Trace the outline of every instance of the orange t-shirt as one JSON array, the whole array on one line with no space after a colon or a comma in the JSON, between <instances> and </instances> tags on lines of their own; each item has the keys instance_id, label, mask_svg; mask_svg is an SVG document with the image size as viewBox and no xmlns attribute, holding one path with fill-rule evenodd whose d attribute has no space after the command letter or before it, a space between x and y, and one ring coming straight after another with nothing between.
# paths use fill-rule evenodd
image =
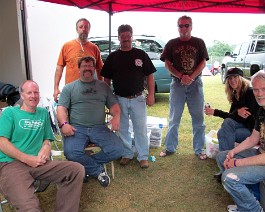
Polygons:
<instances>
[{"instance_id":1,"label":"orange t-shirt","mask_svg":"<svg viewBox=\"0 0 265 212\"><path fill-rule=\"evenodd\" d=\"M82 57L89 56L91 56L95 58L96 62L96 70L98 74L98 75L102 68L103 64L99 49L96 45L89 41L88 41L84 44L81 45L77 40L73 40L64 44L61 50L58 60L57 65L59 65L65 67L66 65L65 84L67 84L76 80L79 79L78 59Z\"/></svg>"}]
</instances>

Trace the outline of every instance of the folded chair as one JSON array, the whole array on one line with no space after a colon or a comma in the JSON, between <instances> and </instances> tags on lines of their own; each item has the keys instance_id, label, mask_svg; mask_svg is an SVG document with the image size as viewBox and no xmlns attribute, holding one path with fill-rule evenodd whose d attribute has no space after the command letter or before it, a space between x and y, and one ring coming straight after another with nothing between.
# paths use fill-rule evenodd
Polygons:
<instances>
[{"instance_id":1,"label":"folded chair","mask_svg":"<svg viewBox=\"0 0 265 212\"><path fill-rule=\"evenodd\" d=\"M63 137L61 133L60 126L59 128L59 123L57 119L56 110L56 105L55 101L53 104L49 99L48 101L49 103L47 107L46 105L46 108L49 114L51 126L52 131L54 136L54 140L53 142L55 147L57 151L63 151Z\"/></svg>"}]
</instances>

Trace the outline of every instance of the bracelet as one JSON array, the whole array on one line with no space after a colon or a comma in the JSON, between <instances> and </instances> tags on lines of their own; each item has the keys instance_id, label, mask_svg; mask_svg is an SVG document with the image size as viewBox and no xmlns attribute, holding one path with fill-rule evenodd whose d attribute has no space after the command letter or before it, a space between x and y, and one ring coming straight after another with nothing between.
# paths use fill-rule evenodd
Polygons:
<instances>
[{"instance_id":1,"label":"bracelet","mask_svg":"<svg viewBox=\"0 0 265 212\"><path fill-rule=\"evenodd\" d=\"M66 121L61 124L61 128L65 125L69 123Z\"/></svg>"},{"instance_id":2,"label":"bracelet","mask_svg":"<svg viewBox=\"0 0 265 212\"><path fill-rule=\"evenodd\" d=\"M236 162L238 160L234 159L234 167L237 167Z\"/></svg>"}]
</instances>

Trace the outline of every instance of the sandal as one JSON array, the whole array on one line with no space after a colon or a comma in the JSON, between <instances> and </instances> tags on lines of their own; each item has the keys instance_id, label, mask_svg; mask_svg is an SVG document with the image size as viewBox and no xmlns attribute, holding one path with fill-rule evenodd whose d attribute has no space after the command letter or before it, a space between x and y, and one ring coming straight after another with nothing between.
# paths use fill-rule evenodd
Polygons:
<instances>
[{"instance_id":1,"label":"sandal","mask_svg":"<svg viewBox=\"0 0 265 212\"><path fill-rule=\"evenodd\" d=\"M230 212L238 212L238 209L236 205L228 205L227 207L227 211Z\"/></svg>"},{"instance_id":2,"label":"sandal","mask_svg":"<svg viewBox=\"0 0 265 212\"><path fill-rule=\"evenodd\" d=\"M207 155L206 154L202 152L202 153L197 154L197 157L201 160L206 160L207 159Z\"/></svg>"},{"instance_id":3,"label":"sandal","mask_svg":"<svg viewBox=\"0 0 265 212\"><path fill-rule=\"evenodd\" d=\"M167 151L165 148L160 154L160 157L163 157L174 154L174 152Z\"/></svg>"}]
</instances>

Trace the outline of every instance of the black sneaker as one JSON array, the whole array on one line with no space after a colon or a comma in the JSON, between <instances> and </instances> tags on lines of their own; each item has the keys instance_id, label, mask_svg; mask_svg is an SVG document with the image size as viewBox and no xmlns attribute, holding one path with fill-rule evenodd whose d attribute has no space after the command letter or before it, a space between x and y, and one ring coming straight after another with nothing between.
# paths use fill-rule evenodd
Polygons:
<instances>
[{"instance_id":1,"label":"black sneaker","mask_svg":"<svg viewBox=\"0 0 265 212\"><path fill-rule=\"evenodd\" d=\"M86 174L83 180L83 183L88 183L89 177L90 176Z\"/></svg>"},{"instance_id":2,"label":"black sneaker","mask_svg":"<svg viewBox=\"0 0 265 212\"><path fill-rule=\"evenodd\" d=\"M104 171L102 171L98 176L98 180L101 185L101 186L106 187L110 184L110 178L106 172Z\"/></svg>"},{"instance_id":3,"label":"black sneaker","mask_svg":"<svg viewBox=\"0 0 265 212\"><path fill-rule=\"evenodd\" d=\"M214 174L214 178L219 182L221 182L222 174L222 172L217 172L219 173Z\"/></svg>"},{"instance_id":4,"label":"black sneaker","mask_svg":"<svg viewBox=\"0 0 265 212\"><path fill-rule=\"evenodd\" d=\"M35 192L44 192L46 190L50 183L50 181L42 180L35 180L34 184Z\"/></svg>"}]
</instances>

